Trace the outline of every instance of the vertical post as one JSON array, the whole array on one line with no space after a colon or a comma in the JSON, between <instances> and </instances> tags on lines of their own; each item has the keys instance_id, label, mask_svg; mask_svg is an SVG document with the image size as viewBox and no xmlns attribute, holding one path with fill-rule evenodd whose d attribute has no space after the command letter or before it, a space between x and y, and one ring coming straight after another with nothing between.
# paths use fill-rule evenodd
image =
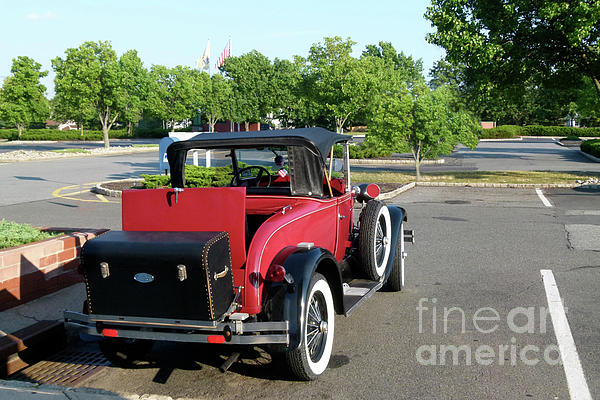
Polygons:
<instances>
[{"instance_id":1,"label":"vertical post","mask_svg":"<svg viewBox=\"0 0 600 400\"><path fill-rule=\"evenodd\" d=\"M211 152L210 150L206 150L205 157L205 166L208 168L212 167L211 166Z\"/></svg>"},{"instance_id":2,"label":"vertical post","mask_svg":"<svg viewBox=\"0 0 600 400\"><path fill-rule=\"evenodd\" d=\"M192 154L193 158L193 164L194 166L198 166L198 154L197 150L194 150Z\"/></svg>"},{"instance_id":3,"label":"vertical post","mask_svg":"<svg viewBox=\"0 0 600 400\"><path fill-rule=\"evenodd\" d=\"M345 166L344 166L346 177L345 175L346 181L346 192L348 192L351 190L350 169L349 147L349 144L347 140L344 145L344 162Z\"/></svg>"}]
</instances>

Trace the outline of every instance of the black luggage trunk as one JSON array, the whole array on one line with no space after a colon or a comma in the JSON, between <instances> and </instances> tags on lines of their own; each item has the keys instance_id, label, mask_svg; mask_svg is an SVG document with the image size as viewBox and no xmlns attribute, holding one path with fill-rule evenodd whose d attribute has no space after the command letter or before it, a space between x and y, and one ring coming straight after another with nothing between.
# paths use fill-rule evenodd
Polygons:
<instances>
[{"instance_id":1,"label":"black luggage trunk","mask_svg":"<svg viewBox=\"0 0 600 400\"><path fill-rule=\"evenodd\" d=\"M162 318L167 319L218 320L226 312L234 298L234 293L228 232L163 232L111 231L86 243L82 250L82 260L90 314Z\"/></svg>"}]
</instances>

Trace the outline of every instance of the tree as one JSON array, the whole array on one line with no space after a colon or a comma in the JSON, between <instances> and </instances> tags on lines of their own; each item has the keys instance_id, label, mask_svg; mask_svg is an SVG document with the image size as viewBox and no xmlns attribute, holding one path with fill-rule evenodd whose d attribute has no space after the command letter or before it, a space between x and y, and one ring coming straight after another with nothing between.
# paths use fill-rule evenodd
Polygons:
<instances>
[{"instance_id":1,"label":"tree","mask_svg":"<svg viewBox=\"0 0 600 400\"><path fill-rule=\"evenodd\" d=\"M175 122L193 118L196 114L199 107L199 84L198 71L194 71L187 67L177 66L173 68L169 68L159 65L153 65L150 73L152 81L150 93L148 97L147 106L149 112L156 117L169 122L172 133L175 129Z\"/></svg>"},{"instance_id":2,"label":"tree","mask_svg":"<svg viewBox=\"0 0 600 400\"><path fill-rule=\"evenodd\" d=\"M287 60L281 60L276 58L273 63L272 70L271 84L273 101L273 108L274 118L278 119L284 128L295 126L298 121L302 119L301 89L302 77L300 70L301 64Z\"/></svg>"},{"instance_id":3,"label":"tree","mask_svg":"<svg viewBox=\"0 0 600 400\"><path fill-rule=\"evenodd\" d=\"M99 119L102 127L105 148L109 148L109 132L123 110L127 101L127 91L121 86L123 82L121 68L110 42L86 42L77 48L70 48L65 51L66 55L64 60L58 57L51 61L56 74L55 83L55 89L60 101L65 103L60 108L75 113L80 119L89 118L92 109Z\"/></svg>"},{"instance_id":4,"label":"tree","mask_svg":"<svg viewBox=\"0 0 600 400\"><path fill-rule=\"evenodd\" d=\"M250 122L259 122L269 120L268 116L272 113L274 100L271 80L273 69L269 58L254 50L241 56L227 58L220 69L226 76L232 80L232 88L234 96L235 114L237 122L244 122L246 130L248 130Z\"/></svg>"},{"instance_id":5,"label":"tree","mask_svg":"<svg viewBox=\"0 0 600 400\"><path fill-rule=\"evenodd\" d=\"M6 122L16 125L18 132L20 138L24 128L32 122L38 122L43 120L49 116L49 106L48 101L45 97L46 88L40 83L40 79L48 74L46 71L41 71L41 65L29 57L21 56L13 60L11 71L12 76L6 78L0 91L0 119Z\"/></svg>"},{"instance_id":6,"label":"tree","mask_svg":"<svg viewBox=\"0 0 600 400\"><path fill-rule=\"evenodd\" d=\"M397 80L399 78L410 86L413 86L424 82L422 59L414 60L412 56L408 56L401 52L398 53L390 42L385 42L381 41L378 45L367 45L365 50L362 54L362 57L377 57L384 60L386 67L391 68L400 77L393 78Z\"/></svg>"},{"instance_id":7,"label":"tree","mask_svg":"<svg viewBox=\"0 0 600 400\"><path fill-rule=\"evenodd\" d=\"M446 49L448 61L455 63L464 63L471 82L491 82L499 86L523 84L536 72L546 76L558 71L584 74L592 80L600 98L600 2L581 0L542 0L538 1L510 0L503 1L491 0L433 0L425 15L437 30L428 36L429 41Z\"/></svg>"},{"instance_id":8,"label":"tree","mask_svg":"<svg viewBox=\"0 0 600 400\"><path fill-rule=\"evenodd\" d=\"M359 60L351 56L352 47L355 43L348 37L344 42L341 37L325 38L323 43L316 43L311 47L307 61L305 77L307 81L308 95L316 104L320 104L324 112L332 118L338 133L343 132L343 128L349 120L367 107L377 94L383 81L381 74L383 61L376 57L364 57Z\"/></svg>"},{"instance_id":9,"label":"tree","mask_svg":"<svg viewBox=\"0 0 600 400\"><path fill-rule=\"evenodd\" d=\"M120 76L121 81L120 86L125 91L125 100L121 115L121 120L127 122L128 126L128 133L132 134L132 126L140 120L143 112L144 105L148 95L150 84L150 80L148 72L143 66L143 64L138 55L136 50L129 50L122 55L119 60Z\"/></svg>"},{"instance_id":10,"label":"tree","mask_svg":"<svg viewBox=\"0 0 600 400\"><path fill-rule=\"evenodd\" d=\"M207 118L209 127L209 132L214 132L214 127L217 121L225 119L230 113L230 106L229 102L232 94L230 81L218 74L216 74L210 77L205 73L202 74L206 76L206 84L204 108L204 112Z\"/></svg>"},{"instance_id":11,"label":"tree","mask_svg":"<svg viewBox=\"0 0 600 400\"><path fill-rule=\"evenodd\" d=\"M444 154L449 154L457 144L461 143L472 148L476 147L478 140L477 134L480 129L478 122L469 112L460 109L456 109L453 105L457 104L450 88L443 86L433 90L429 89L425 84L414 87L409 91L407 87L400 93L390 93L382 96L374 112L369 128L371 133L379 140L392 146L403 141L408 142L415 162L416 179L420 180L420 166L423 159L437 157Z\"/></svg>"}]
</instances>

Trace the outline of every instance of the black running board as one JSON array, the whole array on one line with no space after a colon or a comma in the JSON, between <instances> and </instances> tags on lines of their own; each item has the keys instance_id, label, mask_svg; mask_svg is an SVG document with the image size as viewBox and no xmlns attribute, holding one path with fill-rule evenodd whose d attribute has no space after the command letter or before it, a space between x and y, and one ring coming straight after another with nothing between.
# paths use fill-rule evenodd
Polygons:
<instances>
[{"instance_id":1,"label":"black running board","mask_svg":"<svg viewBox=\"0 0 600 400\"><path fill-rule=\"evenodd\" d=\"M346 284L343 285L343 297L344 315L347 317L351 315L357 307L361 305L366 300L372 296L372 295L383 286L383 281L374 281L363 279L355 279Z\"/></svg>"}]
</instances>

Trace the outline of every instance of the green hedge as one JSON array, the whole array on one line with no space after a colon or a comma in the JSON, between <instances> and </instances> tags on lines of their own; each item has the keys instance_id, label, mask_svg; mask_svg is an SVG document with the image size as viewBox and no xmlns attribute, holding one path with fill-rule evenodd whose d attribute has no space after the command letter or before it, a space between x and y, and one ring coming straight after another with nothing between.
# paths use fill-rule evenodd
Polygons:
<instances>
[{"instance_id":1,"label":"green hedge","mask_svg":"<svg viewBox=\"0 0 600 400\"><path fill-rule=\"evenodd\" d=\"M373 146L366 143L361 144L363 145L353 145L349 146L349 157L352 159L370 159L374 158L387 157L391 156L392 152L388 150L377 149L377 148ZM343 158L343 147L340 145L335 145L334 150L334 158Z\"/></svg>"},{"instance_id":2,"label":"green hedge","mask_svg":"<svg viewBox=\"0 0 600 400\"><path fill-rule=\"evenodd\" d=\"M84 130L84 135L82 136L80 130L60 131L53 129L28 129L24 130L22 135L19 139L17 129L0 129L0 139L19 140L50 140L54 141L59 140L103 140L103 135L102 131L94 130ZM169 130L161 129L140 129L134 131L134 135L129 135L126 130L110 130L109 137L113 139L149 138L160 138L168 135Z\"/></svg>"},{"instance_id":3,"label":"green hedge","mask_svg":"<svg viewBox=\"0 0 600 400\"><path fill-rule=\"evenodd\" d=\"M233 177L233 169L231 165L220 167L212 167L208 168L203 166L185 165L185 187L223 187L229 185ZM170 187L171 183L170 176L166 175L154 175L142 174L141 177L145 180L142 182L143 188L152 189ZM271 175L275 175L279 169L272 166L264 166ZM238 165L239 169L249 166L245 163L239 162ZM257 169L252 169L251 172L253 177L257 176ZM289 172L289 167L285 165L285 169Z\"/></svg>"},{"instance_id":4,"label":"green hedge","mask_svg":"<svg viewBox=\"0 0 600 400\"><path fill-rule=\"evenodd\" d=\"M525 126L503 125L492 129L486 129L482 131L481 138L484 139L509 138L517 136L543 136L566 137L570 136L585 137L600 137L600 128L581 128L558 126L539 126L535 125L531 126Z\"/></svg>"},{"instance_id":5,"label":"green hedge","mask_svg":"<svg viewBox=\"0 0 600 400\"><path fill-rule=\"evenodd\" d=\"M185 173L186 187L223 187L229 184L232 178L232 166L216 167L207 168L202 166L185 165ZM164 175L154 175L142 174L141 177L145 180L142 183L144 188L151 189L165 187L169 187L171 183L170 176ZM247 164L239 163L241 169Z\"/></svg>"},{"instance_id":6,"label":"green hedge","mask_svg":"<svg viewBox=\"0 0 600 400\"><path fill-rule=\"evenodd\" d=\"M595 139L593 140L589 140L582 142L581 146L580 147L582 151L592 155L600 158L600 139Z\"/></svg>"},{"instance_id":7,"label":"green hedge","mask_svg":"<svg viewBox=\"0 0 600 400\"><path fill-rule=\"evenodd\" d=\"M480 138L483 139L495 139L508 138L512 138L520 134L520 127L513 125L502 125L504 126L499 126L495 128L489 129L484 129L481 131Z\"/></svg>"}]
</instances>

